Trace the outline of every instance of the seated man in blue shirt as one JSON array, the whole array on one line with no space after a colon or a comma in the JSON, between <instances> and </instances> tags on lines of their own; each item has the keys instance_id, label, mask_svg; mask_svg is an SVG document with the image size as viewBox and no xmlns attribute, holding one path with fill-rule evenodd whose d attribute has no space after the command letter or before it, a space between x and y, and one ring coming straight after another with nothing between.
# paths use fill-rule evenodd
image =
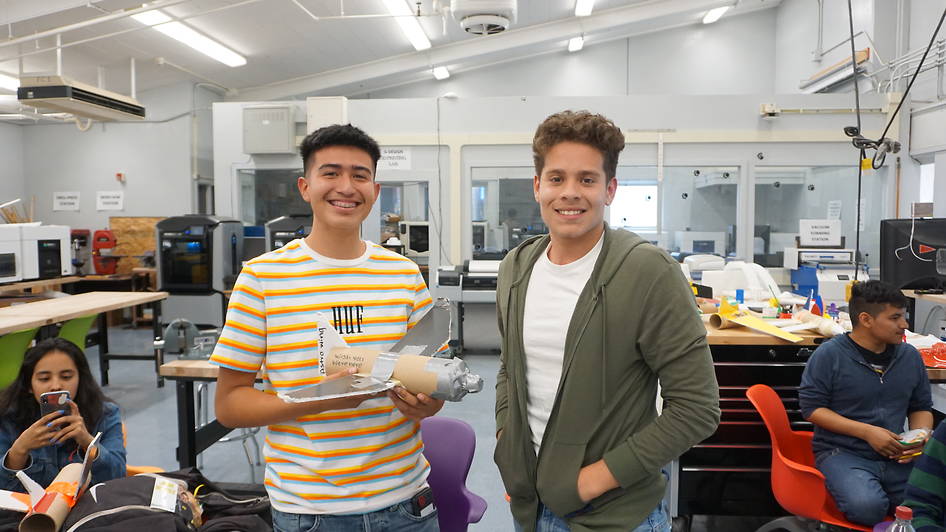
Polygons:
<instances>
[{"instance_id":1,"label":"seated man in blue shirt","mask_svg":"<svg viewBox=\"0 0 946 532\"><path fill-rule=\"evenodd\" d=\"M906 445L899 442L898 434L902 432L906 420L910 429L926 429L928 435L933 423L930 387L923 362L916 349L901 341L907 325L905 317L906 297L891 285L878 281L868 281L853 286L849 308L853 326L853 332L828 340L817 348L806 365L799 392L800 405L803 416L815 425L813 445L817 468L825 475L827 488L846 517L853 522L872 527L903 500L904 488L912 466L910 462L926 439Z\"/></svg>"}]
</instances>

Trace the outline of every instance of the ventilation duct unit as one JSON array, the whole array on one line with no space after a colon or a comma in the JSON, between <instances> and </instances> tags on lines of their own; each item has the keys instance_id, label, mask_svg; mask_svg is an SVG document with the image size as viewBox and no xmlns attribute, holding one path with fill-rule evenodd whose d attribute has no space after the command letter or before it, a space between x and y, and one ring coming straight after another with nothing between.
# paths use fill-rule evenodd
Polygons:
<instances>
[{"instance_id":1,"label":"ventilation duct unit","mask_svg":"<svg viewBox=\"0 0 946 532\"><path fill-rule=\"evenodd\" d=\"M142 120L145 116L145 108L135 99L109 91L73 81L65 77L52 75L21 76L17 96L20 103L46 111L70 113L76 116L101 121Z\"/></svg>"},{"instance_id":2,"label":"ventilation duct unit","mask_svg":"<svg viewBox=\"0 0 946 532\"><path fill-rule=\"evenodd\" d=\"M510 24L516 22L517 12L517 0L451 0L451 11L455 19L466 32L477 35L490 35L500 33L509 28Z\"/></svg>"}]
</instances>

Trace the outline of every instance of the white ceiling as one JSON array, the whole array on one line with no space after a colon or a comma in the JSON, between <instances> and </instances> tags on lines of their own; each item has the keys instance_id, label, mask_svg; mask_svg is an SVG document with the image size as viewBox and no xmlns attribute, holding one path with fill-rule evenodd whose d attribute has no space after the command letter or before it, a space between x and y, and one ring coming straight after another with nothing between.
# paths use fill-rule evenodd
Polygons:
<instances>
[{"instance_id":1,"label":"white ceiling","mask_svg":"<svg viewBox=\"0 0 946 532\"><path fill-rule=\"evenodd\" d=\"M734 0L597 0L592 17L574 18L574 0L518 0L518 19L506 33L485 38L466 34L450 16L436 14L435 0L423 0L421 22L433 45L429 51L415 53L392 17L360 18L356 16L387 14L382 0L295 0L322 20L316 21L291 0L180 0L163 10L248 58L246 65L232 69L126 17L61 32L63 74L83 82L96 84L99 66L104 68L106 89L127 94L130 90L130 58L136 60L136 88L140 91L189 80L214 82L237 92L230 97L260 99L282 99L314 94L351 94L368 89L430 78L429 67L444 64L454 70L470 70L489 64L563 49L568 38L584 32L586 44L698 22L708 8ZM56 68L55 34L36 40L27 36L141 7L141 0L0 0L0 34L9 41L0 41L0 72L17 76L21 53L24 72L54 72ZM774 7L780 0L742 0L732 12L743 12ZM70 44L118 32L125 32L79 44ZM181 68L156 63L158 56ZM26 42L10 45L9 39Z\"/></svg>"}]
</instances>

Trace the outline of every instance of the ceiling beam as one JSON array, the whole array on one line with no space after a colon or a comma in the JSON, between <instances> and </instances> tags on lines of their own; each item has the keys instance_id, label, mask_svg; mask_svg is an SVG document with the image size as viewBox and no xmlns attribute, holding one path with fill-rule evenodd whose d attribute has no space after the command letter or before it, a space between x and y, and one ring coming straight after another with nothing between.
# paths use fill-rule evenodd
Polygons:
<instances>
[{"instance_id":1,"label":"ceiling beam","mask_svg":"<svg viewBox=\"0 0 946 532\"><path fill-rule=\"evenodd\" d=\"M431 69L433 66L446 65L498 55L520 48L560 41L576 35L588 35L663 17L696 13L723 5L731 4L732 0L653 0L646 2L596 12L588 17L574 17L508 31L500 34L441 45L425 51L408 53L342 68L240 90L237 96L228 99L249 100L277 100L353 84L393 75Z\"/></svg>"}]
</instances>

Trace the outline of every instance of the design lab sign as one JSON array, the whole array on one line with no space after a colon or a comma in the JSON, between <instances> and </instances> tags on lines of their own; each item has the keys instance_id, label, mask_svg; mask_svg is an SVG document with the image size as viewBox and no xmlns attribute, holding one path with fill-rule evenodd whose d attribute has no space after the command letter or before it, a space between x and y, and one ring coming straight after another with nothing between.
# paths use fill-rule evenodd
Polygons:
<instances>
[{"instance_id":1,"label":"design lab sign","mask_svg":"<svg viewBox=\"0 0 946 532\"><path fill-rule=\"evenodd\" d=\"M381 149L381 156L377 165L378 171L387 170L412 170L412 149L400 147L385 147Z\"/></svg>"},{"instance_id":2,"label":"design lab sign","mask_svg":"<svg viewBox=\"0 0 946 532\"><path fill-rule=\"evenodd\" d=\"M97 211L119 211L123 210L123 191L97 191Z\"/></svg>"}]
</instances>

